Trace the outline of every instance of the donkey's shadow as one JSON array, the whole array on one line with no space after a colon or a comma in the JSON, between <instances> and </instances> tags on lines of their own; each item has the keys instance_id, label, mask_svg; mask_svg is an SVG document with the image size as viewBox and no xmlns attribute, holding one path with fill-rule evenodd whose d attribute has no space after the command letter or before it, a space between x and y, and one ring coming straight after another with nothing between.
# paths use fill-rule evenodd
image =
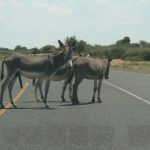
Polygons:
<instances>
[{"instance_id":1,"label":"donkey's shadow","mask_svg":"<svg viewBox=\"0 0 150 150\"><path fill-rule=\"evenodd\" d=\"M71 103L70 104L66 104L60 105L58 106L78 106L85 105L94 104L91 102L80 102L79 104L75 104L75 105Z\"/></svg>"},{"instance_id":2,"label":"donkey's shadow","mask_svg":"<svg viewBox=\"0 0 150 150\"><path fill-rule=\"evenodd\" d=\"M7 109L10 110L8 109L19 110L55 110L57 108L47 107L49 108L41 107L20 107L18 105L15 109L15 107L5 108L2 109Z\"/></svg>"}]
</instances>

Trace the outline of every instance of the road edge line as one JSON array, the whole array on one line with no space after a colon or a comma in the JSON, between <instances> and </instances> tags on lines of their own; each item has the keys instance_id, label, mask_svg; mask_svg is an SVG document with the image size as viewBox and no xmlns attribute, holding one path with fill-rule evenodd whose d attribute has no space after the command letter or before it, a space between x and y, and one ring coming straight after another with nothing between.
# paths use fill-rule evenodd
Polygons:
<instances>
[{"instance_id":1,"label":"road edge line","mask_svg":"<svg viewBox=\"0 0 150 150\"><path fill-rule=\"evenodd\" d=\"M104 81L104 83L105 83L123 92L130 95L135 98L149 105L150 105L150 101L146 100L143 98L139 96L124 89L111 83Z\"/></svg>"}]
</instances>

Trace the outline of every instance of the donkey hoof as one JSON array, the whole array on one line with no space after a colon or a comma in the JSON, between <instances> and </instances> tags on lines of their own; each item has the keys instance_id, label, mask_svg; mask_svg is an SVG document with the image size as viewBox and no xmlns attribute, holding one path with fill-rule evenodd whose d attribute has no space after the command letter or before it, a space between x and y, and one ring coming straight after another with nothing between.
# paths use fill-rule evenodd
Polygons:
<instances>
[{"instance_id":1,"label":"donkey hoof","mask_svg":"<svg viewBox=\"0 0 150 150\"><path fill-rule=\"evenodd\" d=\"M38 102L42 101L40 99L36 99L37 103Z\"/></svg>"},{"instance_id":2,"label":"donkey hoof","mask_svg":"<svg viewBox=\"0 0 150 150\"><path fill-rule=\"evenodd\" d=\"M101 99L99 98L98 97L98 102L101 103L102 103Z\"/></svg>"},{"instance_id":3,"label":"donkey hoof","mask_svg":"<svg viewBox=\"0 0 150 150\"><path fill-rule=\"evenodd\" d=\"M79 101L77 99L76 104L79 105Z\"/></svg>"},{"instance_id":4,"label":"donkey hoof","mask_svg":"<svg viewBox=\"0 0 150 150\"><path fill-rule=\"evenodd\" d=\"M92 101L90 102L95 103L95 98L92 98Z\"/></svg>"},{"instance_id":5,"label":"donkey hoof","mask_svg":"<svg viewBox=\"0 0 150 150\"><path fill-rule=\"evenodd\" d=\"M65 99L63 95L61 95L62 102L65 102Z\"/></svg>"},{"instance_id":6,"label":"donkey hoof","mask_svg":"<svg viewBox=\"0 0 150 150\"><path fill-rule=\"evenodd\" d=\"M4 109L5 108L3 104L0 104L0 109Z\"/></svg>"},{"instance_id":7,"label":"donkey hoof","mask_svg":"<svg viewBox=\"0 0 150 150\"><path fill-rule=\"evenodd\" d=\"M95 103L95 100L90 101L93 103Z\"/></svg>"},{"instance_id":8,"label":"donkey hoof","mask_svg":"<svg viewBox=\"0 0 150 150\"><path fill-rule=\"evenodd\" d=\"M62 102L66 102L67 101L63 98L62 97Z\"/></svg>"},{"instance_id":9,"label":"donkey hoof","mask_svg":"<svg viewBox=\"0 0 150 150\"><path fill-rule=\"evenodd\" d=\"M72 100L72 105L75 105L76 104L74 100Z\"/></svg>"},{"instance_id":10,"label":"donkey hoof","mask_svg":"<svg viewBox=\"0 0 150 150\"><path fill-rule=\"evenodd\" d=\"M45 108L49 108L50 107L48 103L47 105L46 103Z\"/></svg>"},{"instance_id":11,"label":"donkey hoof","mask_svg":"<svg viewBox=\"0 0 150 150\"><path fill-rule=\"evenodd\" d=\"M16 104L12 104L14 108L17 108L17 105Z\"/></svg>"},{"instance_id":12,"label":"donkey hoof","mask_svg":"<svg viewBox=\"0 0 150 150\"><path fill-rule=\"evenodd\" d=\"M44 99L36 99L37 102L42 102L40 101L44 102Z\"/></svg>"},{"instance_id":13,"label":"donkey hoof","mask_svg":"<svg viewBox=\"0 0 150 150\"><path fill-rule=\"evenodd\" d=\"M43 101L44 100L44 96L43 98L42 96L40 100Z\"/></svg>"}]
</instances>

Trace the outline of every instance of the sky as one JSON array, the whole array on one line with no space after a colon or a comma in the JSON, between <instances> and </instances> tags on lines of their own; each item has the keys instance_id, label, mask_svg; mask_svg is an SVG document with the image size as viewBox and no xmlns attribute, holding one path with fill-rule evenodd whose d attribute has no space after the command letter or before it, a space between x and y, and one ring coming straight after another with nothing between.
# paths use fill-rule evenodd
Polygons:
<instances>
[{"instance_id":1,"label":"sky","mask_svg":"<svg viewBox=\"0 0 150 150\"><path fill-rule=\"evenodd\" d=\"M122 39L126 36L130 36L131 42L139 42L140 40L144 40L150 42L150 13L149 8L150 4L150 0L0 0L0 47L13 48L17 45L25 46L28 48L38 47L39 48L46 45L57 45L58 38L63 42L67 36L75 36L79 40L83 40L90 44L94 44L107 45L115 43L118 40Z\"/></svg>"}]
</instances>

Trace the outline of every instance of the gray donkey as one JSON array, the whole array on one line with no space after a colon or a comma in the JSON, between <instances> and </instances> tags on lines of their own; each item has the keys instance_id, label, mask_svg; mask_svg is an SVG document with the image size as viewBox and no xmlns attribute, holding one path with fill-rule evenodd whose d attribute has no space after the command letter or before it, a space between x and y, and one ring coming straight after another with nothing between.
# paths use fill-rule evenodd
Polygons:
<instances>
[{"instance_id":1,"label":"gray donkey","mask_svg":"<svg viewBox=\"0 0 150 150\"><path fill-rule=\"evenodd\" d=\"M103 78L104 76L106 80L107 78L108 80L109 72L109 71L111 59L104 58L102 59L96 58L78 57L73 63L73 71L74 73L75 81L73 85L73 95L72 100L73 104L79 104L77 92L79 84L83 81L84 78L89 79L93 79L94 81L94 87L93 92L92 103L96 102L95 101L95 94L97 90L97 80L99 80L98 83L98 94L97 98L99 103L101 103L102 102L100 98L100 91Z\"/></svg>"},{"instance_id":2,"label":"gray donkey","mask_svg":"<svg viewBox=\"0 0 150 150\"><path fill-rule=\"evenodd\" d=\"M79 52L80 56L72 56L72 61L70 62L69 62L59 69L51 79L53 81L59 81L64 80L64 82L62 90L61 99L62 97L62 102L65 102L66 101L64 97L64 94L66 90L67 85L69 84L69 96L71 100L72 96L72 87L73 73L72 62L74 62L75 59L81 56L81 55ZM35 86L35 99L38 100L40 100L37 97L37 89L39 88L41 99L43 99L42 86L43 80L39 80L35 85L34 82L35 84L35 79L33 83ZM90 57L89 53L86 57L90 58L88 57Z\"/></svg>"},{"instance_id":3,"label":"gray donkey","mask_svg":"<svg viewBox=\"0 0 150 150\"><path fill-rule=\"evenodd\" d=\"M73 71L72 66L72 62L69 62L67 63L62 67L52 76L51 80L54 81L59 81L64 80L64 82L61 96L62 100L62 102L65 102L66 101L64 97L64 94L67 86L69 83L69 95L71 99L72 84L71 80L72 82ZM35 79L33 80L33 84L35 87L35 98L38 102L40 100L37 97L37 89L39 88L40 95L42 100L43 100L44 96L43 98L42 85L44 79L39 80L36 82L35 83Z\"/></svg>"},{"instance_id":4,"label":"gray donkey","mask_svg":"<svg viewBox=\"0 0 150 150\"><path fill-rule=\"evenodd\" d=\"M74 42L70 45L64 45L60 40L58 41L60 48L60 52L55 55L51 56L47 55L39 56L34 56L17 53L13 53L8 56L3 60L2 65L1 80L3 79L4 75L4 64L6 65L7 71L7 76L1 86L0 101L0 107L3 108L4 108L3 102L3 98L4 92L7 86L8 86L9 93L10 97L10 101L13 106L16 107L16 105L13 101L12 90L17 76L16 73L18 72L22 75L26 77L31 79L35 78L39 80L42 80L44 77L46 80L45 88L45 92L44 99L45 107L49 107L48 103L47 102L47 97L49 89L50 81L51 78L55 73L60 68L71 59L73 46L74 46Z\"/></svg>"}]
</instances>

